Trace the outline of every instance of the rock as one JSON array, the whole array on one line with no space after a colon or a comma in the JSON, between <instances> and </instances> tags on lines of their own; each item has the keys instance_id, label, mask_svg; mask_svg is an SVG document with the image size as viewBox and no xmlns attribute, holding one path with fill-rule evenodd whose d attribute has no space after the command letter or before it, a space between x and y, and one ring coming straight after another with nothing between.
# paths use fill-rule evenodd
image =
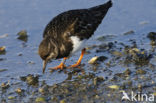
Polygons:
<instances>
[{"instance_id":1,"label":"rock","mask_svg":"<svg viewBox=\"0 0 156 103\"><path fill-rule=\"evenodd\" d=\"M150 23L147 21L142 21L138 24L143 25Z\"/></svg>"},{"instance_id":2,"label":"rock","mask_svg":"<svg viewBox=\"0 0 156 103\"><path fill-rule=\"evenodd\" d=\"M21 56L23 55L23 54L21 52L16 55Z\"/></svg>"},{"instance_id":3,"label":"rock","mask_svg":"<svg viewBox=\"0 0 156 103\"><path fill-rule=\"evenodd\" d=\"M42 94L45 94L48 90L49 86L45 84L42 84L44 85L37 90Z\"/></svg>"},{"instance_id":4,"label":"rock","mask_svg":"<svg viewBox=\"0 0 156 103\"><path fill-rule=\"evenodd\" d=\"M92 58L87 62L90 64L96 64L105 60L108 59L107 57L103 56L96 56Z\"/></svg>"},{"instance_id":5,"label":"rock","mask_svg":"<svg viewBox=\"0 0 156 103\"><path fill-rule=\"evenodd\" d=\"M19 78L23 81L26 81L26 76L22 76Z\"/></svg>"},{"instance_id":6,"label":"rock","mask_svg":"<svg viewBox=\"0 0 156 103\"><path fill-rule=\"evenodd\" d=\"M150 59L152 58L152 54L148 53L147 51L143 49L139 50L138 48L132 48L128 47L130 48L125 48L124 54L125 52L126 55L125 64L134 63L136 65L137 65L141 66L149 64Z\"/></svg>"},{"instance_id":7,"label":"rock","mask_svg":"<svg viewBox=\"0 0 156 103\"><path fill-rule=\"evenodd\" d=\"M89 64L93 64L97 63L98 57L99 56L96 56L92 58L88 61Z\"/></svg>"},{"instance_id":8,"label":"rock","mask_svg":"<svg viewBox=\"0 0 156 103\"><path fill-rule=\"evenodd\" d=\"M38 84L39 80L38 82L39 76L34 76L30 74L26 77L26 82L30 85L38 85Z\"/></svg>"},{"instance_id":9,"label":"rock","mask_svg":"<svg viewBox=\"0 0 156 103\"><path fill-rule=\"evenodd\" d=\"M9 70L7 69L0 69L0 72L3 72Z\"/></svg>"},{"instance_id":10,"label":"rock","mask_svg":"<svg viewBox=\"0 0 156 103\"><path fill-rule=\"evenodd\" d=\"M4 35L0 35L0 39L3 38L7 37L9 35L7 34L2 34Z\"/></svg>"},{"instance_id":11,"label":"rock","mask_svg":"<svg viewBox=\"0 0 156 103\"><path fill-rule=\"evenodd\" d=\"M123 72L126 76L131 74L131 72L128 68Z\"/></svg>"},{"instance_id":12,"label":"rock","mask_svg":"<svg viewBox=\"0 0 156 103\"><path fill-rule=\"evenodd\" d=\"M0 61L6 60L6 58L0 58Z\"/></svg>"},{"instance_id":13,"label":"rock","mask_svg":"<svg viewBox=\"0 0 156 103\"><path fill-rule=\"evenodd\" d=\"M54 97L51 97L51 101L58 101L58 98L56 96L52 96Z\"/></svg>"},{"instance_id":14,"label":"rock","mask_svg":"<svg viewBox=\"0 0 156 103\"><path fill-rule=\"evenodd\" d=\"M117 85L116 85L107 86L111 89L113 89L118 90L119 88L119 86Z\"/></svg>"},{"instance_id":15,"label":"rock","mask_svg":"<svg viewBox=\"0 0 156 103\"><path fill-rule=\"evenodd\" d=\"M107 43L103 43L99 45L99 49L95 52L103 52L111 49L115 46L113 42L108 42L110 43L105 44Z\"/></svg>"},{"instance_id":16,"label":"rock","mask_svg":"<svg viewBox=\"0 0 156 103\"><path fill-rule=\"evenodd\" d=\"M26 30L21 30L18 34L17 33L18 37L17 39L21 40L25 42L27 42L28 38L27 31Z\"/></svg>"},{"instance_id":17,"label":"rock","mask_svg":"<svg viewBox=\"0 0 156 103\"><path fill-rule=\"evenodd\" d=\"M39 90L38 90L40 93L44 93L44 89L43 88L39 88Z\"/></svg>"},{"instance_id":18,"label":"rock","mask_svg":"<svg viewBox=\"0 0 156 103\"><path fill-rule=\"evenodd\" d=\"M106 60L107 59L109 59L105 56L99 56L97 60L98 61L102 62Z\"/></svg>"},{"instance_id":19,"label":"rock","mask_svg":"<svg viewBox=\"0 0 156 103\"><path fill-rule=\"evenodd\" d=\"M147 37L151 40L154 40L155 42L156 38L156 32L152 32L148 33Z\"/></svg>"},{"instance_id":20,"label":"rock","mask_svg":"<svg viewBox=\"0 0 156 103\"><path fill-rule=\"evenodd\" d=\"M6 48L7 47L3 46L1 47L0 48L0 55L7 53L6 52L5 48L6 50Z\"/></svg>"},{"instance_id":21,"label":"rock","mask_svg":"<svg viewBox=\"0 0 156 103\"><path fill-rule=\"evenodd\" d=\"M1 88L4 89L8 89L10 86L10 81L9 81L5 83L1 83Z\"/></svg>"},{"instance_id":22,"label":"rock","mask_svg":"<svg viewBox=\"0 0 156 103\"><path fill-rule=\"evenodd\" d=\"M61 100L60 103L66 103L65 100Z\"/></svg>"},{"instance_id":23,"label":"rock","mask_svg":"<svg viewBox=\"0 0 156 103\"><path fill-rule=\"evenodd\" d=\"M123 56L123 54L122 53L117 51L113 51L112 54L119 57Z\"/></svg>"},{"instance_id":24,"label":"rock","mask_svg":"<svg viewBox=\"0 0 156 103\"><path fill-rule=\"evenodd\" d=\"M99 99L100 97L101 96L95 95L95 99Z\"/></svg>"},{"instance_id":25,"label":"rock","mask_svg":"<svg viewBox=\"0 0 156 103\"><path fill-rule=\"evenodd\" d=\"M98 85L98 83L104 81L104 78L102 77L96 77L93 79L93 83L94 85Z\"/></svg>"},{"instance_id":26,"label":"rock","mask_svg":"<svg viewBox=\"0 0 156 103\"><path fill-rule=\"evenodd\" d=\"M98 47L98 46L94 44L94 45L86 47L85 46L86 50L91 50L97 47Z\"/></svg>"},{"instance_id":27,"label":"rock","mask_svg":"<svg viewBox=\"0 0 156 103\"><path fill-rule=\"evenodd\" d=\"M104 41L112 39L112 38L116 36L114 35L103 35L105 36L101 36L97 38L97 40L102 41Z\"/></svg>"},{"instance_id":28,"label":"rock","mask_svg":"<svg viewBox=\"0 0 156 103\"><path fill-rule=\"evenodd\" d=\"M131 55L135 55L135 54L140 52L141 51L137 48L133 48L129 50L129 52Z\"/></svg>"},{"instance_id":29,"label":"rock","mask_svg":"<svg viewBox=\"0 0 156 103\"><path fill-rule=\"evenodd\" d=\"M138 84L138 90L142 90L143 86L140 84Z\"/></svg>"},{"instance_id":30,"label":"rock","mask_svg":"<svg viewBox=\"0 0 156 103\"><path fill-rule=\"evenodd\" d=\"M10 96L7 98L11 100L17 98L13 96Z\"/></svg>"},{"instance_id":31,"label":"rock","mask_svg":"<svg viewBox=\"0 0 156 103\"><path fill-rule=\"evenodd\" d=\"M132 34L136 33L132 30L129 31L124 33L123 35L126 35Z\"/></svg>"},{"instance_id":32,"label":"rock","mask_svg":"<svg viewBox=\"0 0 156 103\"><path fill-rule=\"evenodd\" d=\"M42 103L45 102L45 98L41 97L37 97L35 101L36 102Z\"/></svg>"},{"instance_id":33,"label":"rock","mask_svg":"<svg viewBox=\"0 0 156 103\"><path fill-rule=\"evenodd\" d=\"M156 46L156 41L155 40L151 40L150 45L152 46Z\"/></svg>"},{"instance_id":34,"label":"rock","mask_svg":"<svg viewBox=\"0 0 156 103\"><path fill-rule=\"evenodd\" d=\"M15 92L20 94L20 92L21 94L23 90L21 88L17 88L15 91Z\"/></svg>"},{"instance_id":35,"label":"rock","mask_svg":"<svg viewBox=\"0 0 156 103\"><path fill-rule=\"evenodd\" d=\"M139 69L135 72L138 74L146 74L146 71L142 70L143 69Z\"/></svg>"},{"instance_id":36,"label":"rock","mask_svg":"<svg viewBox=\"0 0 156 103\"><path fill-rule=\"evenodd\" d=\"M35 62L33 61L29 61L26 63L31 64L35 64Z\"/></svg>"}]
</instances>

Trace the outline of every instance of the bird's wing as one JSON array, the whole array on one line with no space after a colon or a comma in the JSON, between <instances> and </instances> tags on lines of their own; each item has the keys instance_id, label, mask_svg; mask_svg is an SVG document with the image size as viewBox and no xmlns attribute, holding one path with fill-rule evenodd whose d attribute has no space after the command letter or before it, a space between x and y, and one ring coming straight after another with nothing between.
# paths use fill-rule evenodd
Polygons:
<instances>
[{"instance_id":1,"label":"bird's wing","mask_svg":"<svg viewBox=\"0 0 156 103\"><path fill-rule=\"evenodd\" d=\"M94 32L99 24L99 22L102 20L99 20L93 15L92 14L89 10L85 9L82 9L78 10L71 10L58 15L59 16L57 16L46 26L43 36L44 37L48 36L53 38L57 38L71 36L77 36L81 39L88 39Z\"/></svg>"},{"instance_id":2,"label":"bird's wing","mask_svg":"<svg viewBox=\"0 0 156 103\"><path fill-rule=\"evenodd\" d=\"M76 24L78 20L78 18L77 18L69 25L68 26L64 32L63 33L64 38L65 37L69 37L73 35L74 33Z\"/></svg>"},{"instance_id":3,"label":"bird's wing","mask_svg":"<svg viewBox=\"0 0 156 103\"><path fill-rule=\"evenodd\" d=\"M70 24L69 23L64 33L65 36L77 36L81 39L87 39L93 34L97 27L98 24L99 26L99 22L98 19L95 18L93 14L92 16L92 13L89 11L85 9L84 10L73 12L73 14L71 15L73 15L71 20L69 20Z\"/></svg>"},{"instance_id":4,"label":"bird's wing","mask_svg":"<svg viewBox=\"0 0 156 103\"><path fill-rule=\"evenodd\" d=\"M102 20L106 14L108 10L112 5L112 4L111 0L110 1L104 4L94 7L88 9L84 9L70 10L62 13L52 19L48 24L45 29L43 35L44 38L48 36L49 37L56 38L63 37L70 34L72 36L77 36L81 39L88 39L94 32L98 26L102 21Z\"/></svg>"}]
</instances>

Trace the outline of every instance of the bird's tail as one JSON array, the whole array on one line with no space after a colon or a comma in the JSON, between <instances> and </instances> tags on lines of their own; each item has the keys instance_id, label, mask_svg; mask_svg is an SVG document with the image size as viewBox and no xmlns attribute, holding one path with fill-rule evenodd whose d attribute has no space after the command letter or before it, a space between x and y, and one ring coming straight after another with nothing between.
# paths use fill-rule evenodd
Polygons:
<instances>
[{"instance_id":1,"label":"bird's tail","mask_svg":"<svg viewBox=\"0 0 156 103\"><path fill-rule=\"evenodd\" d=\"M107 12L110 7L112 7L112 5L113 5L111 0L109 0L107 3L97 6L90 8L90 10L97 11L102 11Z\"/></svg>"}]
</instances>

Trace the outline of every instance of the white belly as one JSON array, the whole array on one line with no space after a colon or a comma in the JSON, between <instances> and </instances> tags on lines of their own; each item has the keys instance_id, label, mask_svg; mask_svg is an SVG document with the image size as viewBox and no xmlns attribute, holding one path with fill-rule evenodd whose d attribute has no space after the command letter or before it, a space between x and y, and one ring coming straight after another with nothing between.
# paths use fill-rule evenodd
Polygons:
<instances>
[{"instance_id":1,"label":"white belly","mask_svg":"<svg viewBox=\"0 0 156 103\"><path fill-rule=\"evenodd\" d=\"M84 47L85 49L85 42L88 40L85 39L81 41L80 40L77 36L72 36L71 39L73 43L73 49L71 53L71 55L72 55L77 52L83 49Z\"/></svg>"}]
</instances>

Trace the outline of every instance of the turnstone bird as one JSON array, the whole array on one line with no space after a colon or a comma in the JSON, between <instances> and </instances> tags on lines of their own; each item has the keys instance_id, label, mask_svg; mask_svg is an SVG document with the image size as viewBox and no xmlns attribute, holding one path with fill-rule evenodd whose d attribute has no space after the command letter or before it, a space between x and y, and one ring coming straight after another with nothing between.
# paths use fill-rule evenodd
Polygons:
<instances>
[{"instance_id":1,"label":"turnstone bird","mask_svg":"<svg viewBox=\"0 0 156 103\"><path fill-rule=\"evenodd\" d=\"M82 50L81 54L76 64L69 66L75 68L76 67L80 65L82 59L85 52L85 43L94 33L94 32L102 21L110 7L112 6L112 2L111 0L106 3L98 6L92 7L88 9L82 9L70 10L62 13L52 19L47 25L44 31L43 35L43 39L39 46L38 52L43 61L43 73L44 73L47 63L52 59L56 59L63 58L63 61L57 66L50 69L62 69L66 67L64 63L65 63L66 59L70 57L71 55L80 50Z\"/></svg>"}]
</instances>

